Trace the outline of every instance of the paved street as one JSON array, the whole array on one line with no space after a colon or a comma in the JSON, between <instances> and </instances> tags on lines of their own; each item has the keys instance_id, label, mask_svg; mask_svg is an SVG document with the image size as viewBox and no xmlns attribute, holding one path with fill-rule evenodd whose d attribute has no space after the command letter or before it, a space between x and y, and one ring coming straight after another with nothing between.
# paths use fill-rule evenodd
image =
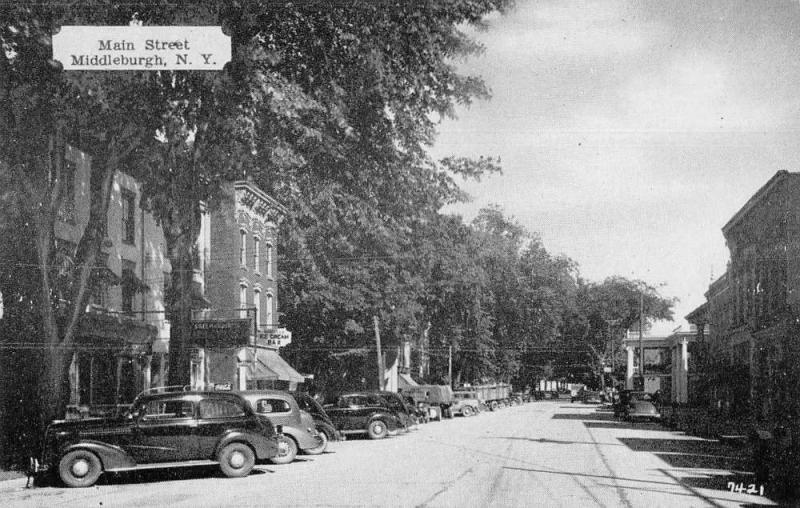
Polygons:
<instances>
[{"instance_id":1,"label":"paved street","mask_svg":"<svg viewBox=\"0 0 800 508\"><path fill-rule=\"evenodd\" d=\"M312 457L299 457L296 462L284 466L262 465L246 479L225 479L212 469L186 470L179 473L118 476L89 489L42 488L24 489L24 480L0 482L0 497L6 506L272 506L352 506L371 505L394 506L616 506L639 507L773 505L766 497L730 492L727 482L752 483L746 464L736 458L735 448L669 431L653 424L629 424L616 421L606 409L560 401L540 401L468 418L459 418L423 425L417 431L379 441L354 439L332 445L328 454Z\"/></svg>"}]
</instances>

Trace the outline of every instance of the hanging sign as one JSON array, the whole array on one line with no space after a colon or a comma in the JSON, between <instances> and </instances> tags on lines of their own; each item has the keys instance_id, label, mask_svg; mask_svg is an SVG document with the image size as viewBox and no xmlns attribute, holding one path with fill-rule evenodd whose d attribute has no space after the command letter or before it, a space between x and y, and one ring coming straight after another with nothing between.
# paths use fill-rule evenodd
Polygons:
<instances>
[{"instance_id":1,"label":"hanging sign","mask_svg":"<svg viewBox=\"0 0 800 508\"><path fill-rule=\"evenodd\" d=\"M65 70L154 70L220 70L231 58L231 37L224 34L220 26L132 26L62 26L59 32L53 35L53 59L59 61Z\"/></svg>"}]
</instances>

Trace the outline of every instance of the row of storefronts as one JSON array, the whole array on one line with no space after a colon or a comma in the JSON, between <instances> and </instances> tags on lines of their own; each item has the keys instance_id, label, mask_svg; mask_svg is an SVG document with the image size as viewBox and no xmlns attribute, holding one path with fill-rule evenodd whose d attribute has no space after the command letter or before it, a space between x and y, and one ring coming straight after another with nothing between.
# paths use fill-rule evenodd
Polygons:
<instances>
[{"instance_id":1,"label":"row of storefronts","mask_svg":"<svg viewBox=\"0 0 800 508\"><path fill-rule=\"evenodd\" d=\"M270 387L293 388L305 380L277 352L291 341L291 333L279 327L278 320L276 241L279 221L285 209L251 182L241 181L227 185L219 206L203 212L197 245L199 260L193 275L193 325L190 362L191 384L195 387L222 384L237 388ZM98 411L130 402L142 390L165 386L168 378L170 323L166 305L171 279L171 268L161 227L141 206L140 185L131 177L119 171L115 177L100 265L93 280L91 302L81 320L70 370L70 409ZM90 155L69 146L66 152L68 183L73 192L67 198L55 230L59 244L66 248L78 244L88 220L91 195L89 191Z\"/></svg>"},{"instance_id":2,"label":"row of storefronts","mask_svg":"<svg viewBox=\"0 0 800 508\"><path fill-rule=\"evenodd\" d=\"M796 389L785 384L798 370L798 318L800 311L800 174L780 170L721 228L731 255L725 272L710 284L705 294L706 301L685 317L693 327L685 333L678 331L670 337L643 337L640 342L637 334L632 334L624 341L628 351L628 386L633 387L644 373L644 390L669 393L669 400L703 405L726 414L751 418L755 421L778 423L791 417L786 412L797 403ZM639 369L640 343L644 349L644 370Z\"/></svg>"}]
</instances>

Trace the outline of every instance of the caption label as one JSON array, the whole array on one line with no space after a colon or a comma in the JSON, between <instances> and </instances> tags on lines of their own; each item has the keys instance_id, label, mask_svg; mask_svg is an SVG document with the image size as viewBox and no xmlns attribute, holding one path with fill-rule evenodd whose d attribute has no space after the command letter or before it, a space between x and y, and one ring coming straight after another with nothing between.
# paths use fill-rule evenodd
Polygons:
<instances>
[{"instance_id":1,"label":"caption label","mask_svg":"<svg viewBox=\"0 0 800 508\"><path fill-rule=\"evenodd\" d=\"M65 70L220 70L231 58L231 45L230 36L224 34L220 26L63 26L59 32L53 36L53 59L61 62Z\"/></svg>"}]
</instances>

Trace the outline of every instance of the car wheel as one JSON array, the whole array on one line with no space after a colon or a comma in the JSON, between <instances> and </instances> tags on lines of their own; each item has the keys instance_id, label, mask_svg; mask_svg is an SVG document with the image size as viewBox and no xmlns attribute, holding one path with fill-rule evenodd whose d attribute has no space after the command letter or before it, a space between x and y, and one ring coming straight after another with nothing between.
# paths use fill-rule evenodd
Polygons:
<instances>
[{"instance_id":1,"label":"car wheel","mask_svg":"<svg viewBox=\"0 0 800 508\"><path fill-rule=\"evenodd\" d=\"M278 437L279 445L279 454L269 460L274 464L287 464L293 462L298 452L298 447L293 438L285 435L281 435Z\"/></svg>"},{"instance_id":2,"label":"car wheel","mask_svg":"<svg viewBox=\"0 0 800 508\"><path fill-rule=\"evenodd\" d=\"M325 432L321 431L320 430L319 434L321 441L317 447L305 449L302 451L306 454L311 455L318 455L323 453L327 448L329 441L329 439Z\"/></svg>"},{"instance_id":3,"label":"car wheel","mask_svg":"<svg viewBox=\"0 0 800 508\"><path fill-rule=\"evenodd\" d=\"M60 478L65 485L69 487L89 487L95 484L102 473L102 465L99 458L93 453L87 450L73 450L63 456L59 463L59 474Z\"/></svg>"},{"instance_id":4,"label":"car wheel","mask_svg":"<svg viewBox=\"0 0 800 508\"><path fill-rule=\"evenodd\" d=\"M230 443L222 448L218 454L217 458L221 472L227 477L243 477L248 475L252 469L255 463L255 455L252 449L247 445L243 443Z\"/></svg>"},{"instance_id":5,"label":"car wheel","mask_svg":"<svg viewBox=\"0 0 800 508\"><path fill-rule=\"evenodd\" d=\"M388 429L385 423L381 420L373 420L369 425L367 430L368 434L371 439L379 439L384 438L387 434Z\"/></svg>"},{"instance_id":6,"label":"car wheel","mask_svg":"<svg viewBox=\"0 0 800 508\"><path fill-rule=\"evenodd\" d=\"M464 417L468 417L473 415L474 413L473 408L470 406L464 406L466 407L462 408L461 412Z\"/></svg>"}]
</instances>

